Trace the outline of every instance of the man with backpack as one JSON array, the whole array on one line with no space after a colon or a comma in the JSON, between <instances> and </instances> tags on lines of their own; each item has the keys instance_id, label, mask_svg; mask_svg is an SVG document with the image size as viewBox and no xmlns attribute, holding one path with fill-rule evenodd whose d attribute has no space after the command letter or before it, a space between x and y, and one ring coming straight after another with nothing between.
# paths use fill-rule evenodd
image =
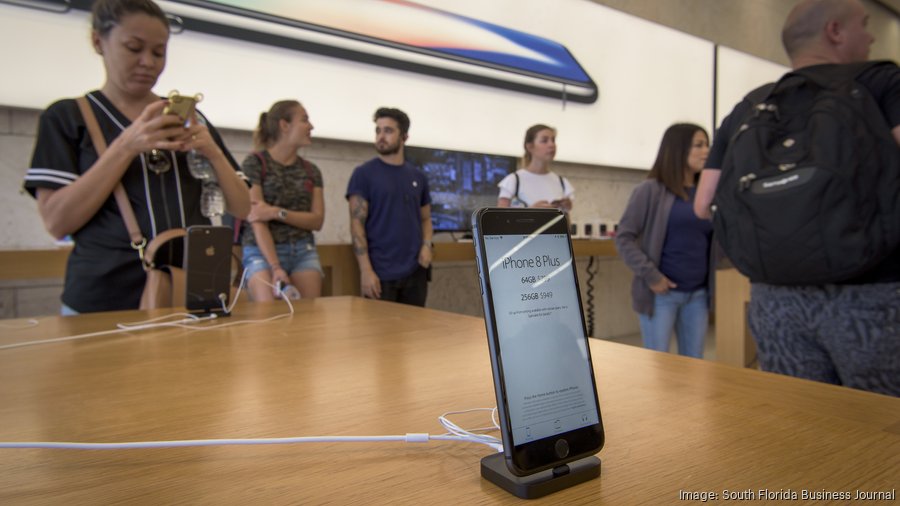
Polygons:
<instances>
[{"instance_id":1,"label":"man with backpack","mask_svg":"<svg viewBox=\"0 0 900 506\"><path fill-rule=\"evenodd\" d=\"M865 29L868 17L860 0L803 0L791 11L781 33L793 70L776 83L751 92L722 123L716 135L696 194L694 212L702 218L713 218L717 238L736 267L752 281L748 318L763 370L900 397L900 69L893 62L866 62L874 37Z\"/></svg>"}]
</instances>

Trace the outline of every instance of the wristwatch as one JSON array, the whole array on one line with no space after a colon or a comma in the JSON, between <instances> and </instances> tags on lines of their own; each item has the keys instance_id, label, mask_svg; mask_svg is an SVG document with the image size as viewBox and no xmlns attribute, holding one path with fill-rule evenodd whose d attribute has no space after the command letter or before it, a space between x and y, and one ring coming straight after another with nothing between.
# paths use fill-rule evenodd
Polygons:
<instances>
[{"instance_id":1,"label":"wristwatch","mask_svg":"<svg viewBox=\"0 0 900 506\"><path fill-rule=\"evenodd\" d=\"M278 219L281 221L286 221L288 213L286 209L282 208L278 210Z\"/></svg>"}]
</instances>

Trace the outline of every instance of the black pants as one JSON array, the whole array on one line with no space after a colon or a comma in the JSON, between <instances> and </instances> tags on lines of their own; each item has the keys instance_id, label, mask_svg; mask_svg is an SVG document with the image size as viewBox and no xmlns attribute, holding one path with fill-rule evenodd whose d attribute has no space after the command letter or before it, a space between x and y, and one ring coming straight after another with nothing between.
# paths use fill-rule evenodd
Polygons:
<instances>
[{"instance_id":1,"label":"black pants","mask_svg":"<svg viewBox=\"0 0 900 506\"><path fill-rule=\"evenodd\" d=\"M381 281L381 300L397 302L414 306L424 307L427 297L428 269L419 266L412 274L404 278L398 280L386 281Z\"/></svg>"}]
</instances>

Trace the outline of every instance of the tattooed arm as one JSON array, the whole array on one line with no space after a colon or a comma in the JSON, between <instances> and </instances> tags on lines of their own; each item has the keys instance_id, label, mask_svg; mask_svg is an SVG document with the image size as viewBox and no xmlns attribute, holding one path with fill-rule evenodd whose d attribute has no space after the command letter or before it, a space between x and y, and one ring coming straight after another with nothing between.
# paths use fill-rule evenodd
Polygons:
<instances>
[{"instance_id":1,"label":"tattooed arm","mask_svg":"<svg viewBox=\"0 0 900 506\"><path fill-rule=\"evenodd\" d=\"M362 296L369 298L381 298L381 288L380 281L371 264L368 253L368 245L365 226L368 216L368 201L358 195L351 195L349 199L350 217L350 228L352 239L352 247L360 269L360 285Z\"/></svg>"}]
</instances>

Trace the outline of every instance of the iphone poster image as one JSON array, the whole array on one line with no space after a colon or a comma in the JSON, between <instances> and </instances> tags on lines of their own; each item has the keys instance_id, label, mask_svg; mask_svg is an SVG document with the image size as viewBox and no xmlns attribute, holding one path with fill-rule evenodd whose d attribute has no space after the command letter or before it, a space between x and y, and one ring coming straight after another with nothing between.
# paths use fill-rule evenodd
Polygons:
<instances>
[{"instance_id":1,"label":"iphone poster image","mask_svg":"<svg viewBox=\"0 0 900 506\"><path fill-rule=\"evenodd\" d=\"M544 96L564 98L575 102L592 103L599 97L596 84L567 48L553 40L408 1L386 0L162 0L158 3L186 29L389 67Z\"/></svg>"}]
</instances>

